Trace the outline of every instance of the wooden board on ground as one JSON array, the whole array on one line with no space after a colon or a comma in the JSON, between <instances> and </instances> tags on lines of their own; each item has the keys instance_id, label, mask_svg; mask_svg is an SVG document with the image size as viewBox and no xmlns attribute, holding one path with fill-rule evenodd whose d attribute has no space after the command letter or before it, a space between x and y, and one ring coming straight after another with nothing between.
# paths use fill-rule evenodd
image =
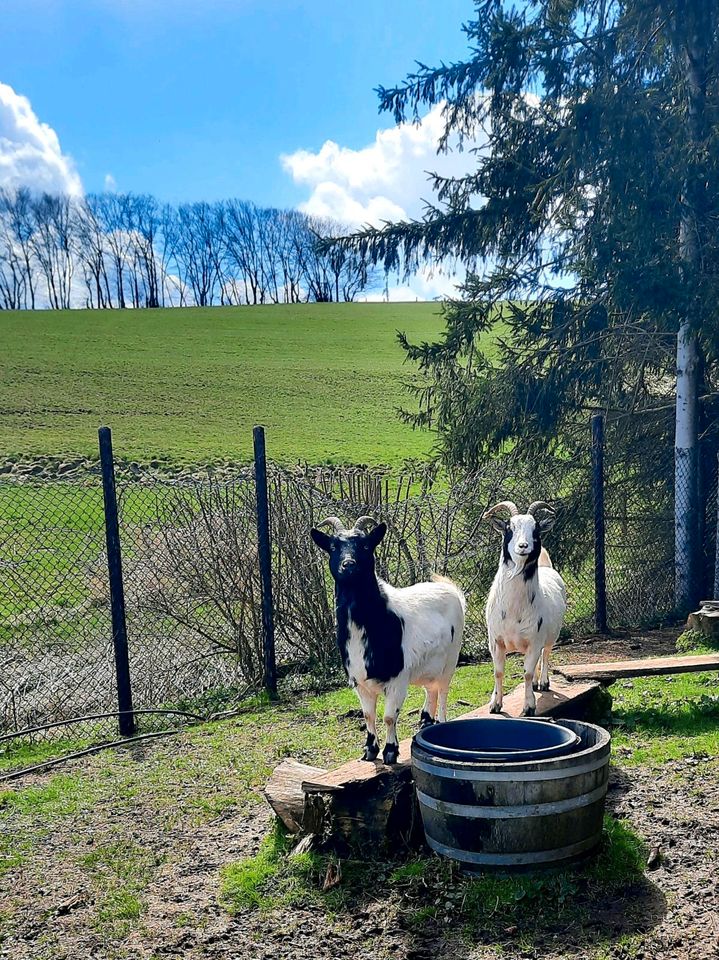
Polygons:
<instances>
[{"instance_id":1,"label":"wooden board on ground","mask_svg":"<svg viewBox=\"0 0 719 960\"><path fill-rule=\"evenodd\" d=\"M553 672L570 681L586 681L593 680L605 684L624 678L719 670L719 654L715 655L703 655L651 658L601 663L577 664L553 667Z\"/></svg>"},{"instance_id":2,"label":"wooden board on ground","mask_svg":"<svg viewBox=\"0 0 719 960\"><path fill-rule=\"evenodd\" d=\"M376 855L417 842L422 833L415 799L410 758L411 738L400 742L399 763L387 766L380 762L351 761L330 772L309 767L292 759L285 760L276 769L265 789L265 798L290 830L312 836L311 843L334 850L343 856L357 848ZM608 695L596 681L570 684L554 678L552 690L537 695L537 716L602 720L607 710ZM505 716L519 716L523 705L524 689L523 684L504 698ZM462 715L461 719L487 716L490 708L486 705ZM357 749L362 749L358 730Z\"/></svg>"}]
</instances>

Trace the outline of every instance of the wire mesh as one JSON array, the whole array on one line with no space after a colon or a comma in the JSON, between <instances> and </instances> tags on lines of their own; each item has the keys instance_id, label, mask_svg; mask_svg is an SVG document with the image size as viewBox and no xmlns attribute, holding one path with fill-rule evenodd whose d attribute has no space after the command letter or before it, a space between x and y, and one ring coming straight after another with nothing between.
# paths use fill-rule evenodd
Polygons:
<instances>
[{"instance_id":1,"label":"wire mesh","mask_svg":"<svg viewBox=\"0 0 719 960\"><path fill-rule=\"evenodd\" d=\"M114 666L109 611L100 561L104 551L103 500L98 475L92 471L79 482L53 482L31 479L22 482L5 480L0 483L0 735L35 726L116 709ZM110 719L93 720L92 734L99 737L109 733L117 726Z\"/></svg>"},{"instance_id":2,"label":"wire mesh","mask_svg":"<svg viewBox=\"0 0 719 960\"><path fill-rule=\"evenodd\" d=\"M176 483L156 478L142 482L121 481L117 484L129 653L134 706L147 707L173 705L212 712L233 703L249 688L258 688L262 679L262 643L259 575L257 562L255 489L250 475L222 483L211 479Z\"/></svg>"},{"instance_id":3,"label":"wire mesh","mask_svg":"<svg viewBox=\"0 0 719 960\"><path fill-rule=\"evenodd\" d=\"M327 515L338 515L349 525L363 513L388 522L388 533L377 551L378 573L392 583L402 587L438 573L452 577L465 591L468 603L463 655L467 659L487 656L483 604L499 563L501 540L480 516L494 502L511 498L522 510L534 499L555 504L558 518L545 543L568 588L569 606L564 632L580 636L594 631L595 585L590 449L588 436L586 458L547 457L528 466L516 453L494 459L472 475L439 476L425 470L394 476L378 470L268 467L276 657L281 690L327 686L342 677L334 637L333 590L326 559L310 540L309 529ZM254 475L251 468L231 476L172 479L153 473L121 473L117 485L131 682L139 729L146 732L181 721L152 711L184 711L197 717L232 708L248 692L262 687L263 644ZM101 477L91 469L71 480L0 477L0 762L10 736L30 728L58 725L32 734L32 740L72 736L82 743L117 736L117 717L108 715L117 709ZM685 489L675 489L672 447L659 447L638 464L619 442L605 451L606 582L609 627L642 628L673 615L675 504L681 509ZM696 590L712 593L717 530L716 460L704 457L698 494L701 552L695 559ZM91 716L70 732L64 721Z\"/></svg>"}]
</instances>

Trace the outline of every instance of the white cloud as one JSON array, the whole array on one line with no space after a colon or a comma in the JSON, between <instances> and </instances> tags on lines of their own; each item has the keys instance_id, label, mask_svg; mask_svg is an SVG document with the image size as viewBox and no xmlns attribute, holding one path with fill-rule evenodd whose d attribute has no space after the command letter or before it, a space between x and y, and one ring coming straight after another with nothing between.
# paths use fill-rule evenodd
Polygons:
<instances>
[{"instance_id":1,"label":"white cloud","mask_svg":"<svg viewBox=\"0 0 719 960\"><path fill-rule=\"evenodd\" d=\"M476 156L467 148L463 152L456 149L438 155L437 148L444 126L441 104L434 107L417 125L404 123L377 132L373 142L359 149L344 147L328 139L317 152L299 150L281 157L282 165L296 183L309 188L309 197L300 204L300 209L313 215L333 218L352 227L368 224L379 227L385 222L422 218L425 202L434 200L428 177L430 171L445 176L462 176L476 167ZM423 269L407 283L389 288L389 299L423 300L454 295L456 285L465 276L462 269L454 273L445 266L444 271ZM371 299L383 299L384 295L378 294Z\"/></svg>"},{"instance_id":2,"label":"white cloud","mask_svg":"<svg viewBox=\"0 0 719 960\"><path fill-rule=\"evenodd\" d=\"M299 150L281 157L282 165L296 183L308 186L311 190L309 198L301 204L300 209L312 214L332 217L352 225L371 224L379 226L381 222L421 217L423 209L423 200L432 200L431 186L428 182L428 171L437 172L445 176L459 176L474 168L477 163L472 153L455 149L447 153L437 154L439 140L444 128L441 105L436 105L417 125L405 123L377 132L373 144L354 150L327 139L318 152Z\"/></svg>"},{"instance_id":3,"label":"white cloud","mask_svg":"<svg viewBox=\"0 0 719 960\"><path fill-rule=\"evenodd\" d=\"M422 301L451 298L457 295L457 285L464 279L465 271L459 267L453 270L445 266L440 271L436 268L423 267L409 279L402 283L394 285L390 284L386 290L375 290L368 294L359 296L358 300L370 302L378 302L387 300L391 302Z\"/></svg>"},{"instance_id":4,"label":"white cloud","mask_svg":"<svg viewBox=\"0 0 719 960\"><path fill-rule=\"evenodd\" d=\"M62 152L57 134L52 127L38 119L28 99L18 93L9 85L0 82L0 186L12 189L26 186L34 191L62 192L73 195L81 195L83 191L82 183L72 158Z\"/></svg>"},{"instance_id":5,"label":"white cloud","mask_svg":"<svg viewBox=\"0 0 719 960\"><path fill-rule=\"evenodd\" d=\"M117 188L117 184L115 178L111 173L107 173L104 178L104 188L106 192L116 192Z\"/></svg>"}]
</instances>

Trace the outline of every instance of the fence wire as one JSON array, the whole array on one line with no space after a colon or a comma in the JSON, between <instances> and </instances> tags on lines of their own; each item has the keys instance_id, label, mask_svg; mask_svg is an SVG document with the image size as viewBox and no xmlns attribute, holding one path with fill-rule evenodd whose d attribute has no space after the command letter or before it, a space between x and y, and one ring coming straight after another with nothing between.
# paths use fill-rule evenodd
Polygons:
<instances>
[{"instance_id":1,"label":"fence wire","mask_svg":"<svg viewBox=\"0 0 719 960\"><path fill-rule=\"evenodd\" d=\"M595 583L590 446L581 463L547 456L529 469L511 455L496 459L470 476L436 476L428 472L397 476L370 470L269 467L269 488L276 657L281 690L320 688L341 678L334 636L332 585L325 558L310 540L309 529L327 515L338 515L349 525L363 513L388 522L388 533L376 553L380 575L399 587L428 578L434 571L451 577L465 590L468 606L463 656L468 660L487 656L483 605L499 561L501 540L480 517L496 501L512 499L522 511L532 500L548 500L557 507L557 521L545 543L567 584L569 604L564 633L582 637L594 629ZM139 731L150 731L177 721L151 711L186 711L199 717L234 707L246 693L262 687L263 643L254 474L250 468L233 476L171 479L155 474L120 475L117 485L131 680ZM117 717L95 717L117 709L100 471L90 470L73 480L0 477L0 762L13 734L89 715L93 718L71 728L79 743L116 737ZM638 476L636 465L606 453L604 486L608 626L641 628L671 616L674 608L674 483L672 450L657 450ZM716 544L716 466L704 464L699 495L702 554L696 558L696 573L711 594ZM32 734L32 740L70 735L63 726Z\"/></svg>"},{"instance_id":2,"label":"fence wire","mask_svg":"<svg viewBox=\"0 0 719 960\"><path fill-rule=\"evenodd\" d=\"M92 472L81 482L6 481L0 484L0 735L66 719L116 709L114 667L110 611L105 594L105 576L101 564L104 549L103 500L99 474ZM97 732L111 732L117 725L112 721L97 721Z\"/></svg>"}]
</instances>

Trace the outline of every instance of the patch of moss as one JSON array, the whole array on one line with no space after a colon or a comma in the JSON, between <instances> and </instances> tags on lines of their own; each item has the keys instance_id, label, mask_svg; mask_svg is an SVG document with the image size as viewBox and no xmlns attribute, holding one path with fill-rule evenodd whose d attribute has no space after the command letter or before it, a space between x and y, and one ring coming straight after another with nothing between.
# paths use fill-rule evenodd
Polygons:
<instances>
[{"instance_id":1,"label":"patch of moss","mask_svg":"<svg viewBox=\"0 0 719 960\"><path fill-rule=\"evenodd\" d=\"M310 853L291 854L291 841L278 820L272 830L262 843L257 854L224 867L221 873L220 901L230 913L236 913L242 909L255 909L268 910L273 908L294 906L315 898L317 890L316 881L321 859Z\"/></svg>"},{"instance_id":2,"label":"patch of moss","mask_svg":"<svg viewBox=\"0 0 719 960\"><path fill-rule=\"evenodd\" d=\"M719 638L714 638L694 629L687 629L676 639L676 649L678 653L689 653L696 654L716 652L719 648Z\"/></svg>"}]
</instances>

